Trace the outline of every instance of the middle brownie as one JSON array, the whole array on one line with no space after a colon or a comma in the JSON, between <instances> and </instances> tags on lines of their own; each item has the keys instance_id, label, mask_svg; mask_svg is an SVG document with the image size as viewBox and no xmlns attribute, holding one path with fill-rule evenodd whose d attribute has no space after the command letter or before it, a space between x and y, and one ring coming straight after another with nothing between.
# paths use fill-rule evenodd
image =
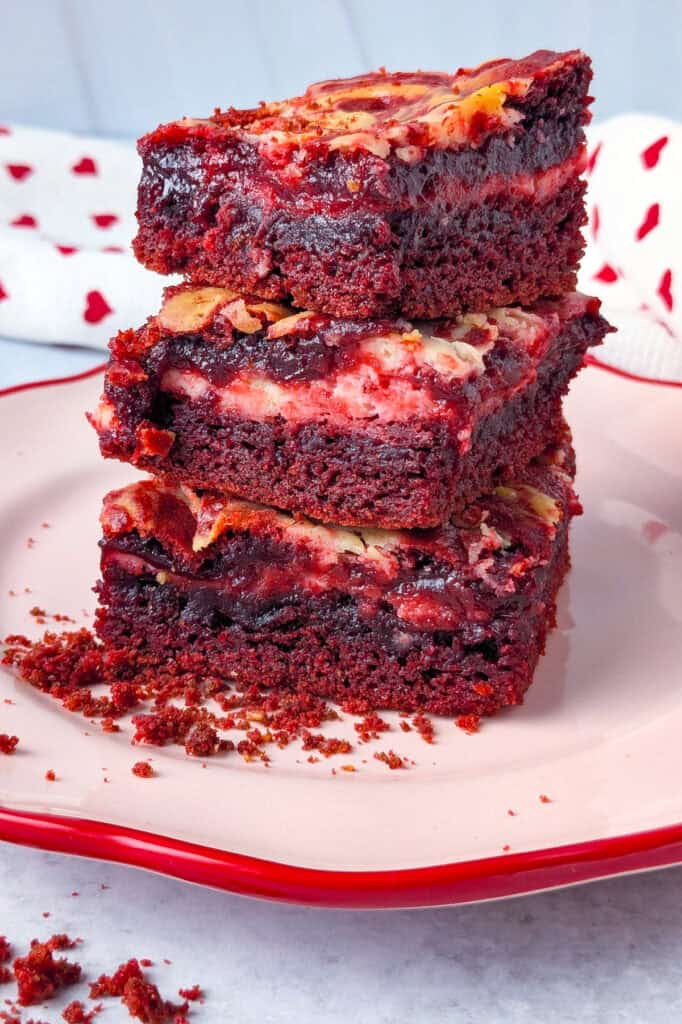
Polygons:
<instances>
[{"instance_id":1,"label":"middle brownie","mask_svg":"<svg viewBox=\"0 0 682 1024\"><path fill-rule=\"evenodd\" d=\"M339 524L403 528L433 526L490 487L497 472L517 472L543 450L560 416L560 401L590 346L599 343L610 328L599 312L599 301L576 293L523 308L502 308L431 322L341 319L240 296L226 289L183 285L168 290L160 313L139 330L124 331L113 339L102 401L90 419L98 432L103 455L126 461L175 482L237 495Z\"/></svg>"}]
</instances>

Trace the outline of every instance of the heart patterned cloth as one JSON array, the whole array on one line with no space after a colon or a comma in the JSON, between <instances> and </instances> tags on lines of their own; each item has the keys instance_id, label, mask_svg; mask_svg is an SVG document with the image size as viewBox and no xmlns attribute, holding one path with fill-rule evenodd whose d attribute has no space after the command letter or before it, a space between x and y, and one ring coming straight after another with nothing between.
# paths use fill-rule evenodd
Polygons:
<instances>
[{"instance_id":1,"label":"heart patterned cloth","mask_svg":"<svg viewBox=\"0 0 682 1024\"><path fill-rule=\"evenodd\" d=\"M679 241L682 224L682 125L659 117L629 114L616 117L589 129L587 248L580 274L580 288L601 297L605 314L619 329L617 334L608 337L597 359L637 375L682 382L682 250Z\"/></svg>"},{"instance_id":2,"label":"heart patterned cloth","mask_svg":"<svg viewBox=\"0 0 682 1024\"><path fill-rule=\"evenodd\" d=\"M139 325L158 308L162 289L169 281L138 266L129 246L135 230L134 208L139 162L132 144L11 126L0 126L0 337L39 342L66 343L102 348L118 329ZM658 117L626 114L589 128L587 250L580 276L580 288L602 298L605 314L619 329L600 350L599 360L637 375L682 382L682 188L682 125Z\"/></svg>"},{"instance_id":3,"label":"heart patterned cloth","mask_svg":"<svg viewBox=\"0 0 682 1024\"><path fill-rule=\"evenodd\" d=\"M136 188L141 167L133 144L5 125L0 128L0 336L19 340L73 344L104 348L112 334L125 327L137 326L158 308L165 279L137 265L129 245L135 231Z\"/></svg>"}]
</instances>

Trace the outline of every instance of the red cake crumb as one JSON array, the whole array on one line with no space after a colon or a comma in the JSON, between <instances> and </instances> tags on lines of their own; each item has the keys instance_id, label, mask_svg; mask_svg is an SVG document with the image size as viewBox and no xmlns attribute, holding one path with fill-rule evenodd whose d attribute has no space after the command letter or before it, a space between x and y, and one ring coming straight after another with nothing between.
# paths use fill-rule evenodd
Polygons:
<instances>
[{"instance_id":1,"label":"red cake crumb","mask_svg":"<svg viewBox=\"0 0 682 1024\"><path fill-rule=\"evenodd\" d=\"M470 714L466 715L462 715L457 718L455 724L466 733L470 735L477 733L480 727L480 716L475 714Z\"/></svg>"},{"instance_id":2,"label":"red cake crumb","mask_svg":"<svg viewBox=\"0 0 682 1024\"><path fill-rule=\"evenodd\" d=\"M338 754L345 754L352 751L352 746L349 741L337 738L325 737L321 734L312 734L307 730L303 730L303 751L316 750L323 754L323 756L328 757Z\"/></svg>"},{"instance_id":3,"label":"red cake crumb","mask_svg":"<svg viewBox=\"0 0 682 1024\"><path fill-rule=\"evenodd\" d=\"M34 605L34 607L29 610L29 614L34 617L37 623L44 624L48 617L59 623L75 623L75 619L74 619L68 615L59 613L49 614L46 610Z\"/></svg>"},{"instance_id":4,"label":"red cake crumb","mask_svg":"<svg viewBox=\"0 0 682 1024\"><path fill-rule=\"evenodd\" d=\"M434 740L434 726L432 720L422 712L418 712L412 720L412 724L424 741L429 744L433 744Z\"/></svg>"},{"instance_id":5,"label":"red cake crumb","mask_svg":"<svg viewBox=\"0 0 682 1024\"><path fill-rule=\"evenodd\" d=\"M127 1007L130 1016L136 1018L146 1024L163 1024L176 1019L177 1015L183 1015L188 1007L187 1001L182 1004L174 1004L169 1001L163 1000L156 985L142 978L132 977L125 983L122 999L123 1004Z\"/></svg>"},{"instance_id":6,"label":"red cake crumb","mask_svg":"<svg viewBox=\"0 0 682 1024\"><path fill-rule=\"evenodd\" d=\"M185 742L185 750L188 755L201 758L209 756L213 754L220 749L221 742L215 729L210 725L204 722L200 722L193 726Z\"/></svg>"},{"instance_id":7,"label":"red cake crumb","mask_svg":"<svg viewBox=\"0 0 682 1024\"><path fill-rule=\"evenodd\" d=\"M133 978L144 978L137 959L132 958L128 961L120 965L112 975L103 974L94 982L89 984L90 998L94 1000L105 997L121 997L127 982Z\"/></svg>"},{"instance_id":8,"label":"red cake crumb","mask_svg":"<svg viewBox=\"0 0 682 1024\"><path fill-rule=\"evenodd\" d=\"M50 782L56 781L56 775L53 769L48 769L45 774L45 779Z\"/></svg>"},{"instance_id":9,"label":"red cake crumb","mask_svg":"<svg viewBox=\"0 0 682 1024\"><path fill-rule=\"evenodd\" d=\"M251 739L245 739L237 743L236 747L237 751L247 763L258 760L267 765L270 760L266 752L262 750L258 742Z\"/></svg>"},{"instance_id":10,"label":"red cake crumb","mask_svg":"<svg viewBox=\"0 0 682 1024\"><path fill-rule=\"evenodd\" d=\"M172 660L161 669L141 667L130 652L124 657L106 658L100 643L89 630L68 633L46 633L42 641L33 643L23 636L7 637L6 663L16 665L24 679L61 702L68 710L99 719L103 731L120 731L114 718L133 706L153 704L150 711L133 716L133 742L156 745L181 744L191 756L202 757L235 749L234 743L217 735L220 729L241 729L246 735L236 748L246 760L258 759L267 764L270 760L264 748L272 743L282 748L299 738L305 751L315 750L327 757L352 751L350 741L321 735L311 731L326 722L340 718L337 711L321 698L305 693L263 692L255 685L239 693L229 692L225 681L199 678ZM377 716L368 715L367 701L351 701L346 710L368 716L358 731L379 733L389 726ZM226 714L221 717L201 706L202 700L214 698ZM109 686L109 696L94 698L89 687L101 684ZM166 702L178 697L191 704L181 708ZM148 766L133 772L148 778Z\"/></svg>"},{"instance_id":11,"label":"red cake crumb","mask_svg":"<svg viewBox=\"0 0 682 1024\"><path fill-rule=\"evenodd\" d=\"M365 716L361 722L354 723L354 727L358 734L360 740L364 743L369 742L370 740L378 738L381 733L390 730L391 726L377 714L373 712Z\"/></svg>"},{"instance_id":12,"label":"red cake crumb","mask_svg":"<svg viewBox=\"0 0 682 1024\"><path fill-rule=\"evenodd\" d=\"M71 633L54 634L47 632L40 642L33 644L25 637L18 635L7 637L5 642L10 646L3 659L4 664L19 664L23 678L33 686L62 700L84 688L106 680L102 648L94 642L93 634L85 628Z\"/></svg>"},{"instance_id":13,"label":"red cake crumb","mask_svg":"<svg viewBox=\"0 0 682 1024\"><path fill-rule=\"evenodd\" d=\"M406 768L405 760L400 756L396 754L393 750L389 750L388 752L380 751L374 753L374 758L384 763L392 770Z\"/></svg>"},{"instance_id":14,"label":"red cake crumb","mask_svg":"<svg viewBox=\"0 0 682 1024\"><path fill-rule=\"evenodd\" d=\"M148 958L140 958L139 962L142 967L148 968L154 966L154 962Z\"/></svg>"},{"instance_id":15,"label":"red cake crumb","mask_svg":"<svg viewBox=\"0 0 682 1024\"><path fill-rule=\"evenodd\" d=\"M0 753L7 755L11 755L15 753L16 748L19 743L19 738L16 736L11 736L7 734L0 734Z\"/></svg>"},{"instance_id":16,"label":"red cake crumb","mask_svg":"<svg viewBox=\"0 0 682 1024\"><path fill-rule=\"evenodd\" d=\"M544 804L550 803L552 802L551 798L544 794L541 794L539 798L540 802Z\"/></svg>"},{"instance_id":17,"label":"red cake crumb","mask_svg":"<svg viewBox=\"0 0 682 1024\"><path fill-rule=\"evenodd\" d=\"M194 707L180 708L170 705L152 714L137 715L132 719L136 730L132 742L163 746L168 743L182 743L190 756L205 757L221 751L226 751L234 747L229 742L219 739L215 727L216 717L204 709Z\"/></svg>"},{"instance_id":18,"label":"red cake crumb","mask_svg":"<svg viewBox=\"0 0 682 1024\"><path fill-rule=\"evenodd\" d=\"M157 987L146 978L140 966L153 966L153 960L132 958L119 966L112 975L103 974L89 985L91 1000L105 997L120 998L130 1016L146 1024L187 1024L186 1014L189 1003L203 999L203 992L198 984L180 990L179 994L185 1001L179 1004L163 999ZM34 939L26 956L15 960L14 973L18 987L18 1004L25 1006L50 999L58 989L79 982L81 975L81 967L62 958L54 959L55 951L74 948L81 940L73 940L64 934L55 934L43 944ZM90 1024L103 1008L100 1002L89 1009L77 998L69 1003L63 1011L62 1018L67 1024ZM20 1024L21 1018L12 1001L4 1000L11 1010L0 1012L0 1023L5 1024ZM0 936L0 964L11 959L11 947L6 938ZM32 1019L24 1024L42 1024Z\"/></svg>"},{"instance_id":19,"label":"red cake crumb","mask_svg":"<svg viewBox=\"0 0 682 1024\"><path fill-rule=\"evenodd\" d=\"M201 988L197 983L192 986L187 988L181 988L178 993L182 999L190 1001L196 1001L203 998L203 993Z\"/></svg>"},{"instance_id":20,"label":"red cake crumb","mask_svg":"<svg viewBox=\"0 0 682 1024\"><path fill-rule=\"evenodd\" d=\"M41 943L36 939L32 940L29 952L24 956L14 960L13 968L18 990L18 1001L23 1007L41 1002L52 997L58 989L78 983L81 976L81 966L62 957L55 959L53 955L54 951L74 948L77 943L65 935L53 935L47 942Z\"/></svg>"},{"instance_id":21,"label":"red cake crumb","mask_svg":"<svg viewBox=\"0 0 682 1024\"><path fill-rule=\"evenodd\" d=\"M100 1003L88 1011L82 1002L78 1000L74 1000L66 1007L62 1013L63 1020L70 1024L91 1024L94 1018L103 1008Z\"/></svg>"},{"instance_id":22,"label":"red cake crumb","mask_svg":"<svg viewBox=\"0 0 682 1024\"><path fill-rule=\"evenodd\" d=\"M151 765L148 762L140 761L134 764L131 770L133 774L141 778L150 778L155 774Z\"/></svg>"}]
</instances>

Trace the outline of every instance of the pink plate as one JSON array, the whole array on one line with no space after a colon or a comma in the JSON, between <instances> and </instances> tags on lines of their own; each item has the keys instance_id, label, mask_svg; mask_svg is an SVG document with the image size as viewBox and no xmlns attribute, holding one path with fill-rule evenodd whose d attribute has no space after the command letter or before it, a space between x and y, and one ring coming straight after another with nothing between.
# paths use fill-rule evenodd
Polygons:
<instances>
[{"instance_id":1,"label":"pink plate","mask_svg":"<svg viewBox=\"0 0 682 1024\"><path fill-rule=\"evenodd\" d=\"M682 489L682 392L628 379L591 367L586 370L567 402L580 462L578 486L586 509L573 532L573 568L560 602L559 622L524 707L499 715L471 737L447 720L438 720L434 747L396 728L378 744L415 760L410 770L392 772L371 756L373 747L356 745L348 759L358 770L331 774L339 759L309 765L297 745L275 753L271 768L233 756L200 764L176 748L130 748L130 731L108 736L19 681L5 668L0 676L0 732L16 733L22 741L15 756L0 758L0 838L53 850L124 862L241 893L327 906L400 907L454 903L509 895L682 861ZM82 412L95 404L101 381L97 373L57 384L14 390L0 401L4 493L0 518L0 633L41 631L29 612L34 605L88 622L97 570L98 513L102 493L134 476L126 467L103 463ZM158 775L147 782L131 775L132 763L151 754ZM332 734L354 733L347 716ZM43 778L50 767L59 781Z\"/></svg>"}]
</instances>

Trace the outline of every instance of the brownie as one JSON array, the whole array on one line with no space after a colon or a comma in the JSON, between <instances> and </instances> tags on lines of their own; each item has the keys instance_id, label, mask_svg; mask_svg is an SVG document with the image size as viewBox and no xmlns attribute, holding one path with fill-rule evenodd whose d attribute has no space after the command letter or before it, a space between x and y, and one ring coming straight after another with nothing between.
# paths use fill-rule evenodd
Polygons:
<instances>
[{"instance_id":1,"label":"brownie","mask_svg":"<svg viewBox=\"0 0 682 1024\"><path fill-rule=\"evenodd\" d=\"M138 331L124 331L113 340L102 402L92 417L104 455L132 463L169 481L233 494L338 524L403 528L437 526L449 513L490 488L496 474L520 470L545 447L560 413L560 402L588 347L600 341L608 326L599 313L599 301L574 292L558 300L542 300L527 308L500 308L433 322L341 319L241 297L228 290L185 286L169 289L161 312Z\"/></svg>"},{"instance_id":2,"label":"brownie","mask_svg":"<svg viewBox=\"0 0 682 1024\"><path fill-rule=\"evenodd\" d=\"M379 72L313 85L300 97L247 110L218 110L207 119L187 118L159 127L139 141L143 170L138 194L136 256L145 266L162 273L180 273L193 282L223 286L339 316L368 317L387 314L431 318L558 295L573 288L582 251L584 138L591 68L589 57L577 50L561 53L542 49L520 60L498 60L452 74Z\"/></svg>"},{"instance_id":3,"label":"brownie","mask_svg":"<svg viewBox=\"0 0 682 1024\"><path fill-rule=\"evenodd\" d=\"M572 489L574 465L568 430L562 425L559 439L512 481L506 481L436 529L411 531L355 530L328 526L238 499L145 480L108 494L103 509L102 571L96 627L111 659L124 652L126 662L149 669L175 663L187 671L233 680L238 689L253 686L290 689L339 701L357 697L375 707L427 710L439 714L488 714L521 701L554 620L556 593L569 564L568 529L571 516L580 510Z\"/></svg>"}]
</instances>

